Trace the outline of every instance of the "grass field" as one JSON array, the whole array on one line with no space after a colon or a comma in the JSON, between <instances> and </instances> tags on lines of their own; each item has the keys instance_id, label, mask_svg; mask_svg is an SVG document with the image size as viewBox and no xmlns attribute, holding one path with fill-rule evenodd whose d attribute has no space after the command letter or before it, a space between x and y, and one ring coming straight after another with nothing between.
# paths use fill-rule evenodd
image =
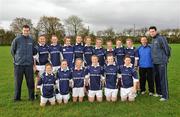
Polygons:
<instances>
[{"instance_id":1,"label":"grass field","mask_svg":"<svg viewBox=\"0 0 180 117\"><path fill-rule=\"evenodd\" d=\"M58 116L65 117L67 116L72 117L128 117L180 117L180 45L176 44L171 45L172 49L172 56L168 68L168 74L170 99L166 102L159 102L159 98L153 97L148 96L147 94L142 96L137 97L135 102L122 102L119 100L115 103L108 102L104 101L101 103L90 103L86 100L85 102L81 103L73 103L71 102L66 105L62 105L48 106L42 109L39 105L39 100L36 100L33 102L28 101L28 96L26 84L24 79L22 91L22 102L13 102L14 86L13 71L13 67L12 58L10 54L10 46L1 46L0 49L0 117L29 117L27 116L38 117L42 116L45 117L54 117L52 116L60 117Z\"/></svg>"}]
</instances>

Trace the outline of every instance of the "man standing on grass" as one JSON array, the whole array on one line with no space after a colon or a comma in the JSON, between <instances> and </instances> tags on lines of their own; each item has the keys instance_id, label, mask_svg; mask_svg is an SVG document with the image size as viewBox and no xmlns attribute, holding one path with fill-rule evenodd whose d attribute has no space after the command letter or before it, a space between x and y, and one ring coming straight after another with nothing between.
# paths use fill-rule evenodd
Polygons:
<instances>
[{"instance_id":1,"label":"man standing on grass","mask_svg":"<svg viewBox=\"0 0 180 117\"><path fill-rule=\"evenodd\" d=\"M151 48L149 44L148 45L148 40L146 36L142 36L140 39L141 45L137 50L138 55L139 59L139 69L140 83L140 87L141 93L142 95L146 93L146 81L148 82L149 94L151 97L154 93L154 85L153 70L153 66L151 54Z\"/></svg>"},{"instance_id":2,"label":"man standing on grass","mask_svg":"<svg viewBox=\"0 0 180 117\"><path fill-rule=\"evenodd\" d=\"M161 36L162 35L157 34L157 30L155 26L151 26L149 29L150 36L152 37L152 47L151 49L152 59L154 66L154 73L156 86L156 90L157 96L159 96L161 97L160 101L166 101L169 97L168 91L168 87L167 70L167 66L168 60L170 56L170 46L169 48L168 43L165 37Z\"/></svg>"},{"instance_id":3,"label":"man standing on grass","mask_svg":"<svg viewBox=\"0 0 180 117\"><path fill-rule=\"evenodd\" d=\"M14 74L15 88L14 101L20 101L21 99L21 88L23 79L23 75L25 75L27 87L28 87L29 99L29 100L33 101L34 99L34 87L33 70L33 55L36 54L35 43L33 39L29 36L30 32L30 28L28 25L24 25L22 31L22 35L16 37L13 41L11 45L11 53L13 57L14 61Z\"/></svg>"}]
</instances>

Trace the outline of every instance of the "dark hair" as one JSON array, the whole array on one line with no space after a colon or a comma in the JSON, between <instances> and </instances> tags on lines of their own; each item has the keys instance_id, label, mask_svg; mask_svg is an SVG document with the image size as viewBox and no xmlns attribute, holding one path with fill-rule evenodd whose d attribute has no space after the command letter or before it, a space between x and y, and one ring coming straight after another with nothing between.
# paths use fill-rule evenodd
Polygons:
<instances>
[{"instance_id":1,"label":"dark hair","mask_svg":"<svg viewBox=\"0 0 180 117\"><path fill-rule=\"evenodd\" d=\"M56 37L58 36L54 34L53 33L51 37Z\"/></svg>"},{"instance_id":2,"label":"dark hair","mask_svg":"<svg viewBox=\"0 0 180 117\"><path fill-rule=\"evenodd\" d=\"M124 60L127 58L131 58L130 59L132 58L128 55L125 55Z\"/></svg>"},{"instance_id":3,"label":"dark hair","mask_svg":"<svg viewBox=\"0 0 180 117\"><path fill-rule=\"evenodd\" d=\"M67 62L67 61L68 60L64 59L60 61L62 62L60 63Z\"/></svg>"},{"instance_id":4,"label":"dark hair","mask_svg":"<svg viewBox=\"0 0 180 117\"><path fill-rule=\"evenodd\" d=\"M149 39L146 37L148 36L141 36L140 39L143 38Z\"/></svg>"},{"instance_id":5,"label":"dark hair","mask_svg":"<svg viewBox=\"0 0 180 117\"><path fill-rule=\"evenodd\" d=\"M29 29L31 28L27 25L23 25L23 28L27 28Z\"/></svg>"},{"instance_id":6,"label":"dark hair","mask_svg":"<svg viewBox=\"0 0 180 117\"><path fill-rule=\"evenodd\" d=\"M107 54L106 58L111 57L113 57L113 55L114 54L110 53L108 54Z\"/></svg>"},{"instance_id":7,"label":"dark hair","mask_svg":"<svg viewBox=\"0 0 180 117\"><path fill-rule=\"evenodd\" d=\"M157 31L157 28L154 26L150 26L149 29L150 30L151 29L155 29L153 30Z\"/></svg>"}]
</instances>

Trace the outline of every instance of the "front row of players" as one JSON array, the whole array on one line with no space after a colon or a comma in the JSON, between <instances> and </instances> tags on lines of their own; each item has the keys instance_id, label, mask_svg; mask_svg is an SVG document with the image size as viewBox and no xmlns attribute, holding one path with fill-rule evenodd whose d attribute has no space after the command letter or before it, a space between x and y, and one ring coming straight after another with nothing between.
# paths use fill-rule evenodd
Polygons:
<instances>
[{"instance_id":1,"label":"front row of players","mask_svg":"<svg viewBox=\"0 0 180 117\"><path fill-rule=\"evenodd\" d=\"M48 63L45 66L45 71L42 75L38 82L38 88L40 88L41 92L41 97L40 106L45 106L48 101L49 101L51 105L54 105L56 102L60 104L63 103L68 103L68 101L70 97L70 90L72 87L72 96L73 102L78 102L76 101L82 102L86 92L87 92L89 102L93 102L96 100L100 103L103 99L103 91L107 101L117 101L118 94L118 90L120 89L120 93L121 101L134 101L136 96L136 89L138 81L137 74L135 69L131 63L131 59L129 56L125 56L124 61L124 65L119 66L115 64L114 58L113 55L109 54L106 59L107 59L107 63L104 67L100 66L98 61L98 57L95 55L92 56L91 59L92 64L88 66L85 69L83 66L83 60L77 58L75 62L75 67L71 69L69 67L68 69L68 64L66 60L62 60L61 63L60 67L57 71L55 75L53 72L52 64ZM88 92L85 87L86 86L88 86Z\"/></svg>"}]
</instances>

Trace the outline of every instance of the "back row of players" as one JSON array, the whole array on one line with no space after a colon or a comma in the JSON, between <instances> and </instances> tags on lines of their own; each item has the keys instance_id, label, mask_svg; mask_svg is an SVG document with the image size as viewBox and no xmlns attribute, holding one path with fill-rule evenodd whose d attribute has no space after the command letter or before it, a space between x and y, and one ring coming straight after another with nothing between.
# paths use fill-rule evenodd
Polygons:
<instances>
[{"instance_id":1,"label":"back row of players","mask_svg":"<svg viewBox=\"0 0 180 117\"><path fill-rule=\"evenodd\" d=\"M57 36L53 35L51 39L51 42L53 42L49 45L46 44L46 40L45 36L41 35L38 40L38 47L37 49L38 53L36 57L35 55L36 65L44 65L49 62L53 65L53 66L57 71L56 67L59 67L60 63L61 60L65 59L68 61L68 65L70 68L74 66L74 62L76 58L81 58L84 62L85 66L91 65L91 56L93 55L97 55L99 59L99 62L100 66L104 66L105 64L105 59L108 54L112 54L115 58L116 63L119 65L123 65L124 62L123 61L125 55L129 55L131 57L132 63L132 65L133 63L136 67L137 65L138 56L135 50L135 47L133 47L133 43L131 39L127 39L126 42L126 48L122 45L122 41L119 39L116 40L116 46L117 47L113 48L113 44L110 40L106 42L106 44L107 46L105 50L102 45L103 44L103 40L101 38L97 38L95 47L94 48L91 44L91 39L90 37L86 37L84 41L85 43L86 44L83 43L82 38L81 36L77 36L76 39L76 43L75 45L71 45L71 38L67 37L65 37L64 41L64 45L62 46L58 44L58 40Z\"/></svg>"},{"instance_id":2,"label":"back row of players","mask_svg":"<svg viewBox=\"0 0 180 117\"><path fill-rule=\"evenodd\" d=\"M81 36L76 36L76 45L71 45L71 37L65 37L63 46L59 45L57 36L53 35L51 39L51 44L49 45L46 44L46 39L44 35L41 35L38 39L37 53L34 57L34 68L36 72L38 70L37 81L35 86L41 88L41 106L45 105L48 100L52 104L54 104L56 98L58 103L62 103L63 100L67 104L69 97L69 82L73 89L72 91L73 101L77 101L79 96L79 101L82 101L85 93L84 86L89 86L88 97L89 101L93 102L96 96L98 101L102 101L102 86L105 85L105 96L108 101L116 101L118 92L118 81L121 81L121 101L127 100L132 101L135 99L135 93L137 88L137 84L138 80L137 75L135 68L137 67L138 63L138 54L135 48L131 39L126 39L126 48L122 44L122 39L116 39L116 45L113 49L113 44L110 40L106 42L106 49L102 48L103 41L101 38L97 38L94 48L91 44L91 37L85 37L84 42ZM54 92L54 85L56 86L58 92ZM37 88L35 91L37 95ZM52 68L52 73L50 69L50 68ZM38 77L41 76L41 78Z\"/></svg>"}]
</instances>

